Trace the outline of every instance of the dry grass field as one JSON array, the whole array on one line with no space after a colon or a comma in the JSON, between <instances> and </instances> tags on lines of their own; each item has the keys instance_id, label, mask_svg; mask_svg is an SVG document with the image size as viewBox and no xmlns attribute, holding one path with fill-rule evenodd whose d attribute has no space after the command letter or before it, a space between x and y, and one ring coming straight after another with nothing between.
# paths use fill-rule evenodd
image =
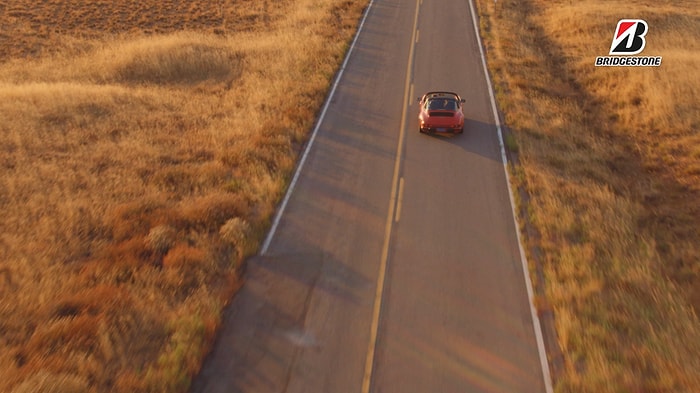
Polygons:
<instances>
[{"instance_id":1,"label":"dry grass field","mask_svg":"<svg viewBox=\"0 0 700 393\"><path fill-rule=\"evenodd\" d=\"M255 250L285 185L297 152L313 122L332 76L343 56L366 1L333 0L107 1L0 1L0 307L0 392L176 392L186 390L220 323L220 310L238 287L240 261Z\"/></svg>"},{"instance_id":2,"label":"dry grass field","mask_svg":"<svg viewBox=\"0 0 700 393\"><path fill-rule=\"evenodd\" d=\"M480 0L481 28L487 44L489 65L495 82L499 104L511 134L508 145L518 158L512 176L528 197L522 199L529 227L526 244L531 258L540 262L544 278L536 283L543 294L537 301L540 312L554 312L554 321L564 360L554 375L556 392L700 392L700 137L700 8L697 1L631 2L618 0L497 0ZM595 68L595 56L607 56L618 19L639 18L648 21L647 45L642 55L664 57L660 68Z\"/></svg>"}]
</instances>

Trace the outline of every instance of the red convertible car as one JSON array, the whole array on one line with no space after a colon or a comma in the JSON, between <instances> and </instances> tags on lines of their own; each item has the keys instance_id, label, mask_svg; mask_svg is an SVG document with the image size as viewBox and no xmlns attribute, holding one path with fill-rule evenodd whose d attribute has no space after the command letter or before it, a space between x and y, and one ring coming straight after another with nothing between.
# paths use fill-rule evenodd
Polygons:
<instances>
[{"instance_id":1,"label":"red convertible car","mask_svg":"<svg viewBox=\"0 0 700 393\"><path fill-rule=\"evenodd\" d=\"M421 133L443 133L448 132L455 133L462 133L464 126L464 117L461 104L465 102L457 93L436 91L437 92L429 92L418 98L420 104L419 125L419 129Z\"/></svg>"}]
</instances>

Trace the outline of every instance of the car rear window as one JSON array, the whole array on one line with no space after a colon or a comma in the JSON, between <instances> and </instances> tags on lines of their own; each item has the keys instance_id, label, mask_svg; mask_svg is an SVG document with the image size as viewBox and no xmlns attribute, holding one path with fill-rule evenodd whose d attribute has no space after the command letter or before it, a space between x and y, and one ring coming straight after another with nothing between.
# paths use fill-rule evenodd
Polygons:
<instances>
[{"instance_id":1,"label":"car rear window","mask_svg":"<svg viewBox=\"0 0 700 393\"><path fill-rule=\"evenodd\" d=\"M455 99L445 98L434 98L429 100L427 106L428 110L457 110L457 102Z\"/></svg>"}]
</instances>

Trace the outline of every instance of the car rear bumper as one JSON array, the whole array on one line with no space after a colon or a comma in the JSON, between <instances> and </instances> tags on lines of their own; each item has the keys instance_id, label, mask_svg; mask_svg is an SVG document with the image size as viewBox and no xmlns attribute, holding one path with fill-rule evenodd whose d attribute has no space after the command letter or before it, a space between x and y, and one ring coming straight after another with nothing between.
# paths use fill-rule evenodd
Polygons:
<instances>
[{"instance_id":1,"label":"car rear bumper","mask_svg":"<svg viewBox=\"0 0 700 393\"><path fill-rule=\"evenodd\" d=\"M423 125L425 126L420 127L420 131L424 133L458 133L462 132L462 127L447 127L433 126L429 126Z\"/></svg>"}]
</instances>

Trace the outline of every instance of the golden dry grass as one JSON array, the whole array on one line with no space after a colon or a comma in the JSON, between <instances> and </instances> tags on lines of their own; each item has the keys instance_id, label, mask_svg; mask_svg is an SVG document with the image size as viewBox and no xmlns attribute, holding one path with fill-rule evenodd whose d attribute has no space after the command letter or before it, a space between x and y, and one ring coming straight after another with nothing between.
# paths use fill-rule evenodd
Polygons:
<instances>
[{"instance_id":1,"label":"golden dry grass","mask_svg":"<svg viewBox=\"0 0 700 393\"><path fill-rule=\"evenodd\" d=\"M527 233L528 248L542 265L545 280L539 283L547 298L538 305L552 310L565 364L554 374L556 392L699 392L700 388L700 214L700 110L700 74L693 71L700 69L700 10L695 1L626 2L610 1L481 0L479 6L483 33L488 47L488 59L506 124L512 133L511 145L517 146L516 184L528 193L528 220L536 231ZM661 68L594 68L595 57L607 55L617 20L624 18L643 18L650 24L644 55L663 55Z\"/></svg>"},{"instance_id":2,"label":"golden dry grass","mask_svg":"<svg viewBox=\"0 0 700 393\"><path fill-rule=\"evenodd\" d=\"M220 322L220 310L239 285L238 270L240 260L254 251L293 167L298 147L303 143L366 2L332 0L179 2L171 1L75 2L56 0L39 3L24 1L0 4L0 229L0 392L57 391L184 391L200 365Z\"/></svg>"}]
</instances>

